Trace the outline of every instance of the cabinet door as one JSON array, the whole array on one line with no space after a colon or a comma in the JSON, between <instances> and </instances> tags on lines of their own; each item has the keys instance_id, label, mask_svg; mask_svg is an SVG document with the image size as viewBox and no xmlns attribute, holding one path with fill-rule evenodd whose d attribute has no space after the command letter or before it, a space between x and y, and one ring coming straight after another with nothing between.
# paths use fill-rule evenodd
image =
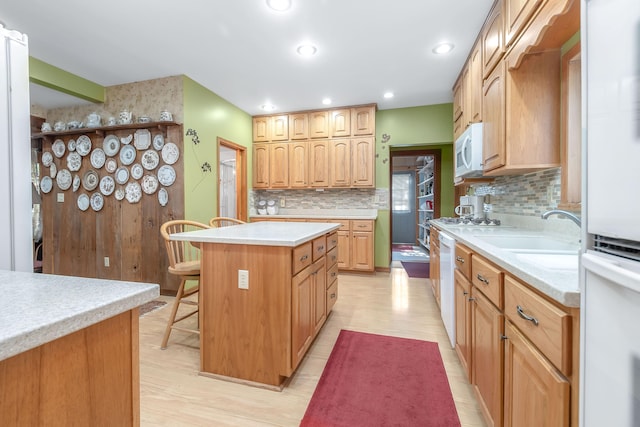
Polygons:
<instances>
[{"instance_id":1,"label":"cabinet door","mask_svg":"<svg viewBox=\"0 0 640 427\"><path fill-rule=\"evenodd\" d=\"M370 137L351 140L351 178L353 187L374 187L374 172L375 168L374 161L375 160L374 153L375 146L374 139Z\"/></svg>"},{"instance_id":2,"label":"cabinet door","mask_svg":"<svg viewBox=\"0 0 640 427\"><path fill-rule=\"evenodd\" d=\"M373 254L374 253L373 246L373 232L364 232L352 231L352 270L373 271L374 267Z\"/></svg>"},{"instance_id":3,"label":"cabinet door","mask_svg":"<svg viewBox=\"0 0 640 427\"><path fill-rule=\"evenodd\" d=\"M351 161L351 149L350 140L345 139L341 140L334 140L330 141L330 154L329 158L330 172L330 187L350 187L351 185L350 175Z\"/></svg>"},{"instance_id":4,"label":"cabinet door","mask_svg":"<svg viewBox=\"0 0 640 427\"><path fill-rule=\"evenodd\" d=\"M309 141L309 161L308 165L309 169L309 183L311 187L329 187L329 152L328 141Z\"/></svg>"},{"instance_id":5,"label":"cabinet door","mask_svg":"<svg viewBox=\"0 0 640 427\"><path fill-rule=\"evenodd\" d=\"M270 179L270 188L287 188L289 185L289 151L287 143L270 144L270 160L269 167L270 171L269 175Z\"/></svg>"},{"instance_id":6,"label":"cabinet door","mask_svg":"<svg viewBox=\"0 0 640 427\"><path fill-rule=\"evenodd\" d=\"M309 113L309 138L328 138L329 134L329 111L317 111Z\"/></svg>"},{"instance_id":7,"label":"cabinet door","mask_svg":"<svg viewBox=\"0 0 640 427\"><path fill-rule=\"evenodd\" d=\"M351 135L351 109L340 109L338 110L332 110L330 114L330 137L343 137Z\"/></svg>"},{"instance_id":8,"label":"cabinet door","mask_svg":"<svg viewBox=\"0 0 640 427\"><path fill-rule=\"evenodd\" d=\"M570 383L553 366L508 320L505 329L505 367L504 386L505 390L504 427L532 426L565 427L570 425Z\"/></svg>"},{"instance_id":9,"label":"cabinet door","mask_svg":"<svg viewBox=\"0 0 640 427\"><path fill-rule=\"evenodd\" d=\"M504 52L504 26L502 8L502 0L498 0L494 4L488 16L482 31L482 35L483 77L487 77L500 60Z\"/></svg>"},{"instance_id":10,"label":"cabinet door","mask_svg":"<svg viewBox=\"0 0 640 427\"><path fill-rule=\"evenodd\" d=\"M308 149L308 141L301 141L299 142L295 142L289 143L289 183L291 188L304 188L308 186L307 182L308 178L308 157L307 153Z\"/></svg>"},{"instance_id":11,"label":"cabinet door","mask_svg":"<svg viewBox=\"0 0 640 427\"><path fill-rule=\"evenodd\" d=\"M364 107L352 108L351 112L352 136L366 135L375 135L375 106L366 106Z\"/></svg>"},{"instance_id":12,"label":"cabinet door","mask_svg":"<svg viewBox=\"0 0 640 427\"><path fill-rule=\"evenodd\" d=\"M312 267L313 269L312 276L314 296L314 308L313 312L314 318L314 324L313 337L317 334L322 327L326 319L326 306L327 284L326 261L326 257L323 257L314 263Z\"/></svg>"},{"instance_id":13,"label":"cabinet door","mask_svg":"<svg viewBox=\"0 0 640 427\"><path fill-rule=\"evenodd\" d=\"M271 118L267 116L263 116L259 117L253 117L253 138L254 142L266 142L270 140L270 130Z\"/></svg>"},{"instance_id":14,"label":"cabinet door","mask_svg":"<svg viewBox=\"0 0 640 427\"><path fill-rule=\"evenodd\" d=\"M440 307L440 252L437 240L435 244L431 244L430 267L430 279L431 283L432 291L437 303L438 307Z\"/></svg>"},{"instance_id":15,"label":"cabinet door","mask_svg":"<svg viewBox=\"0 0 640 427\"><path fill-rule=\"evenodd\" d=\"M292 140L305 140L309 138L308 113L289 114L289 138Z\"/></svg>"},{"instance_id":16,"label":"cabinet door","mask_svg":"<svg viewBox=\"0 0 640 427\"><path fill-rule=\"evenodd\" d=\"M462 366L469 380L471 378L470 337L471 333L470 297L471 285L469 282L459 270L455 270L454 276L455 296L455 310L456 332L456 343L455 348Z\"/></svg>"},{"instance_id":17,"label":"cabinet door","mask_svg":"<svg viewBox=\"0 0 640 427\"><path fill-rule=\"evenodd\" d=\"M509 46L515 39L519 33L524 27L542 0L504 0L504 24L505 28L504 32L505 42L505 46Z\"/></svg>"},{"instance_id":18,"label":"cabinet door","mask_svg":"<svg viewBox=\"0 0 640 427\"><path fill-rule=\"evenodd\" d=\"M312 336L314 328L313 317L313 302L315 290L312 283L311 270L312 266L309 266L292 278L292 355L292 367L295 368L304 355L312 340Z\"/></svg>"},{"instance_id":19,"label":"cabinet door","mask_svg":"<svg viewBox=\"0 0 640 427\"><path fill-rule=\"evenodd\" d=\"M466 68L464 68L453 87L453 120L456 121L462 115L463 111L463 75Z\"/></svg>"},{"instance_id":20,"label":"cabinet door","mask_svg":"<svg viewBox=\"0 0 640 427\"><path fill-rule=\"evenodd\" d=\"M269 163L270 159L269 148L269 144L259 143L253 144L253 188L269 188Z\"/></svg>"},{"instance_id":21,"label":"cabinet door","mask_svg":"<svg viewBox=\"0 0 640 427\"><path fill-rule=\"evenodd\" d=\"M280 115L271 117L271 141L285 141L289 139L289 132L288 115Z\"/></svg>"},{"instance_id":22,"label":"cabinet door","mask_svg":"<svg viewBox=\"0 0 640 427\"><path fill-rule=\"evenodd\" d=\"M471 353L473 358L471 363L472 383L486 421L490 427L502 425L503 395L503 373L504 357L502 336L504 332L504 316L495 306L474 287L472 287L472 334L471 338L472 348Z\"/></svg>"},{"instance_id":23,"label":"cabinet door","mask_svg":"<svg viewBox=\"0 0 640 427\"><path fill-rule=\"evenodd\" d=\"M467 107L468 111L467 116L470 122L475 123L482 122L482 85L483 81L482 68L482 51L480 41L479 39L472 49L469 61L469 74L468 85L465 90L469 93L469 104Z\"/></svg>"},{"instance_id":24,"label":"cabinet door","mask_svg":"<svg viewBox=\"0 0 640 427\"><path fill-rule=\"evenodd\" d=\"M337 230L338 246L338 259L337 261L339 269L349 269L351 265L350 255L351 253L351 247L350 230Z\"/></svg>"},{"instance_id":25,"label":"cabinet door","mask_svg":"<svg viewBox=\"0 0 640 427\"><path fill-rule=\"evenodd\" d=\"M501 62L489 76L485 81L483 89L483 170L488 171L504 165L506 161L505 128L505 74L504 62Z\"/></svg>"}]
</instances>

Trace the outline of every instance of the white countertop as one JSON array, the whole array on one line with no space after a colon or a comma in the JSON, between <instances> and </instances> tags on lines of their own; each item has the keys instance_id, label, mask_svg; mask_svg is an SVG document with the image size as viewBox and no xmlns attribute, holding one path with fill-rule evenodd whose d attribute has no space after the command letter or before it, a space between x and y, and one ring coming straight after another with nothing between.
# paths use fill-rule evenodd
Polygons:
<instances>
[{"instance_id":1,"label":"white countertop","mask_svg":"<svg viewBox=\"0 0 640 427\"><path fill-rule=\"evenodd\" d=\"M482 235L511 236L541 235L539 232L521 228L504 226L486 227L477 227L448 225L436 220L431 222L459 242L465 245L510 273L561 304L568 307L580 307L579 274L578 268L573 269L550 269L534 263L521 260L514 252L502 249L496 246L489 244L482 240ZM557 239L557 236L547 236L551 239ZM577 250L580 246L575 242Z\"/></svg>"},{"instance_id":2,"label":"white countertop","mask_svg":"<svg viewBox=\"0 0 640 427\"><path fill-rule=\"evenodd\" d=\"M256 222L245 224L180 233L170 235L171 240L176 240L209 243L219 243L253 245L270 246L283 246L294 247L339 228L341 224L333 223L309 222Z\"/></svg>"},{"instance_id":3,"label":"white countertop","mask_svg":"<svg viewBox=\"0 0 640 427\"><path fill-rule=\"evenodd\" d=\"M2 290L0 301L0 361L82 329L139 306L159 296L159 285L147 283L129 282L43 274L34 274L0 270L0 286Z\"/></svg>"},{"instance_id":4,"label":"white countertop","mask_svg":"<svg viewBox=\"0 0 640 427\"><path fill-rule=\"evenodd\" d=\"M280 208L278 215L267 215L251 214L249 218L276 218L285 219L289 218L294 219L299 218L322 219L352 219L356 220L360 219L365 220L375 220L377 217L377 209L288 209Z\"/></svg>"}]
</instances>

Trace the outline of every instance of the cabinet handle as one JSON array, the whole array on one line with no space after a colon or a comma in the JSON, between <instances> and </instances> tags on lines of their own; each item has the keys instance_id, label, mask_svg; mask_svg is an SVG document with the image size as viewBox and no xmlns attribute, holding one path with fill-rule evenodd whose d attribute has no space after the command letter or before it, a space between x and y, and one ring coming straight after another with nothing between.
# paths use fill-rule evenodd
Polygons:
<instances>
[{"instance_id":1,"label":"cabinet handle","mask_svg":"<svg viewBox=\"0 0 640 427\"><path fill-rule=\"evenodd\" d=\"M503 341L508 339L509 338L505 335L501 335L500 337L501 341L502 339Z\"/></svg>"},{"instance_id":2,"label":"cabinet handle","mask_svg":"<svg viewBox=\"0 0 640 427\"><path fill-rule=\"evenodd\" d=\"M531 321L535 326L539 326L539 322L535 317L525 314L524 311L520 305L517 305L516 309L519 316L524 319L528 321Z\"/></svg>"},{"instance_id":3,"label":"cabinet handle","mask_svg":"<svg viewBox=\"0 0 640 427\"><path fill-rule=\"evenodd\" d=\"M463 291L463 295L468 295L469 293L470 292Z\"/></svg>"},{"instance_id":4,"label":"cabinet handle","mask_svg":"<svg viewBox=\"0 0 640 427\"><path fill-rule=\"evenodd\" d=\"M301 257L300 260L301 261L306 261L304 260L308 259L308 255L305 255Z\"/></svg>"},{"instance_id":5,"label":"cabinet handle","mask_svg":"<svg viewBox=\"0 0 640 427\"><path fill-rule=\"evenodd\" d=\"M336 274L336 272L332 272L331 275L331 277L336 277L337 272Z\"/></svg>"},{"instance_id":6,"label":"cabinet handle","mask_svg":"<svg viewBox=\"0 0 640 427\"><path fill-rule=\"evenodd\" d=\"M467 299L469 300L467 301L472 302L476 300L476 299L472 297L471 297Z\"/></svg>"},{"instance_id":7,"label":"cabinet handle","mask_svg":"<svg viewBox=\"0 0 640 427\"><path fill-rule=\"evenodd\" d=\"M333 299L337 296L335 295L337 294L333 293L330 295L330 299Z\"/></svg>"},{"instance_id":8,"label":"cabinet handle","mask_svg":"<svg viewBox=\"0 0 640 427\"><path fill-rule=\"evenodd\" d=\"M489 285L489 280L485 278L480 274L478 272L477 277L477 279L481 282L487 285Z\"/></svg>"},{"instance_id":9,"label":"cabinet handle","mask_svg":"<svg viewBox=\"0 0 640 427\"><path fill-rule=\"evenodd\" d=\"M462 263L460 264L464 264L465 261L464 258L460 257L461 256L456 256L456 261Z\"/></svg>"},{"instance_id":10,"label":"cabinet handle","mask_svg":"<svg viewBox=\"0 0 640 427\"><path fill-rule=\"evenodd\" d=\"M320 251L324 250L324 246L318 246L317 250Z\"/></svg>"}]
</instances>

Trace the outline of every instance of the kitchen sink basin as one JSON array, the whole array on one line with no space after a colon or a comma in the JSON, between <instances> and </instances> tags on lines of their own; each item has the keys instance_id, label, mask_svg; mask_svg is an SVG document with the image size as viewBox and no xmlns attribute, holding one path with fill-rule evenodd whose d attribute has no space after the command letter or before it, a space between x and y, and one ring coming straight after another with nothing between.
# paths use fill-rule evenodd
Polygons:
<instances>
[{"instance_id":1,"label":"kitchen sink basin","mask_svg":"<svg viewBox=\"0 0 640 427\"><path fill-rule=\"evenodd\" d=\"M577 270L579 266L579 257L577 253L549 253L517 252L516 257L521 260L528 263L534 264L543 269L562 270Z\"/></svg>"},{"instance_id":2,"label":"kitchen sink basin","mask_svg":"<svg viewBox=\"0 0 640 427\"><path fill-rule=\"evenodd\" d=\"M489 244L504 250L533 253L536 252L548 253L552 252L556 254L558 253L577 254L580 247L576 244L554 239L544 236L533 236L529 235L519 236L515 235L511 236L499 235L481 235L483 236L475 236Z\"/></svg>"}]
</instances>

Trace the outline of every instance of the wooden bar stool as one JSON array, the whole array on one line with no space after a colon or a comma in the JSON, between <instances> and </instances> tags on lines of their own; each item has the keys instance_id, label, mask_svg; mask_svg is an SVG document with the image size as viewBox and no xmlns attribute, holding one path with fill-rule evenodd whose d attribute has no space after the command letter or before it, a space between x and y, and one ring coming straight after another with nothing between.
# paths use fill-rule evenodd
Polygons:
<instances>
[{"instance_id":1,"label":"wooden bar stool","mask_svg":"<svg viewBox=\"0 0 640 427\"><path fill-rule=\"evenodd\" d=\"M161 349L166 349L170 334L173 329L191 333L200 334L199 329L192 329L174 325L192 316L199 312L199 301L188 300L187 298L199 292L200 278L200 249L189 241L174 241L169 239L171 234L210 228L206 225L198 222L187 220L171 220L161 225L160 232L165 241L169 262L168 272L181 278L175 299L162 341ZM177 318L176 315L181 304L196 305L195 309ZM196 285L186 288L186 281L196 281Z\"/></svg>"},{"instance_id":2,"label":"wooden bar stool","mask_svg":"<svg viewBox=\"0 0 640 427\"><path fill-rule=\"evenodd\" d=\"M223 227L241 224L245 223L246 222L235 218L227 217L213 217L209 222L210 227L216 228L219 227Z\"/></svg>"}]
</instances>

